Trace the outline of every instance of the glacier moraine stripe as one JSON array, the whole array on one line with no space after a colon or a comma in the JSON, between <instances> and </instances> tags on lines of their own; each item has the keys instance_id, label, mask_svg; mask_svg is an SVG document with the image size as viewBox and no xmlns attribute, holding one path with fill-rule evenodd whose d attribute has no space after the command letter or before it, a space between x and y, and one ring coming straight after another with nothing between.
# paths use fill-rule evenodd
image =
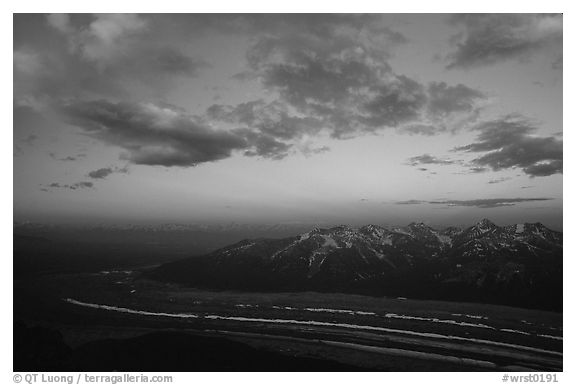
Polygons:
<instances>
[{"instance_id":1,"label":"glacier moraine stripe","mask_svg":"<svg viewBox=\"0 0 576 385\"><path fill-rule=\"evenodd\" d=\"M437 354L437 353L422 352L410 350L394 348L390 348L371 346L345 342L320 340L325 344L340 347L364 351L406 357L428 360L432 360L473 366L493 369L498 368L496 364L488 361Z\"/></svg>"},{"instance_id":2,"label":"glacier moraine stripe","mask_svg":"<svg viewBox=\"0 0 576 385\"><path fill-rule=\"evenodd\" d=\"M563 341L563 337L555 336L544 334L538 334L537 336L539 337L552 339L557 340Z\"/></svg>"},{"instance_id":3,"label":"glacier moraine stripe","mask_svg":"<svg viewBox=\"0 0 576 385\"><path fill-rule=\"evenodd\" d=\"M301 325L324 326L360 330L378 331L390 333L409 335L438 339L444 339L473 342L488 345L504 347L553 355L562 356L561 352L553 351L520 345L481 339L471 338L433 333L422 332L364 325L358 325L343 323L335 323L319 321L307 321L284 319L251 318L247 317L233 316L206 315L200 316L195 314L185 313L158 313L146 311L135 310L127 308L81 302L67 297L64 301L75 305L105 310L126 313L150 316L162 316L176 318L199 318L217 320L228 320L242 322L267 323ZM551 336L540 336L550 338Z\"/></svg>"}]
</instances>

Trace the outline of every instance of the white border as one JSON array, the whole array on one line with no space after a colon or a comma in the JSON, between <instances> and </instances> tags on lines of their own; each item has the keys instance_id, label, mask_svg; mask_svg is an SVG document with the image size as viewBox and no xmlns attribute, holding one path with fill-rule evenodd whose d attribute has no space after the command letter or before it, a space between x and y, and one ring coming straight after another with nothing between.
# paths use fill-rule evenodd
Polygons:
<instances>
[{"instance_id":1,"label":"white border","mask_svg":"<svg viewBox=\"0 0 576 385\"><path fill-rule=\"evenodd\" d=\"M571 112L572 101L568 92L574 90L573 59L573 27L574 2L550 0L543 2L488 0L473 3L461 1L426 1L422 0L398 2L357 0L346 2L298 0L287 2L257 1L250 0L201 2L183 1L164 1L160 3L131 0L101 0L91 3L79 1L10 1L3 3L0 23L2 48L6 59L2 61L3 90L2 95L3 124L0 132L4 151L0 152L2 169L5 180L13 181L12 138L12 81L12 61L7 59L12 56L12 13L79 12L131 12L152 13L191 12L195 13L218 12L234 13L301 12L323 12L356 13L362 12L387 13L515 12L527 13L536 12L564 13L564 68L568 69L564 76L564 111ZM341 384L364 381L380 384L386 381L396 384L411 383L420 384L501 384L502 375L498 373L346 373L335 374L315 373L287 373L280 375L273 373L173 373L176 384L213 383L222 381L228 384L260 384L293 385L296 380L305 383L329 383ZM574 181L571 177L574 163L574 154L569 147L573 142L574 116L564 113L564 125L568 128L564 134L565 152L564 197L564 231L565 242L564 255L564 373L559 374L560 383L576 383L576 366L574 350L574 310L573 301L576 248L569 242L575 234L572 227L574 206L570 198L574 196ZM2 199L2 217L0 230L2 253L1 305L5 310L2 319L2 340L0 380L4 383L12 383L12 320L7 313L12 311L12 213L13 191L7 184L1 189Z\"/></svg>"}]
</instances>

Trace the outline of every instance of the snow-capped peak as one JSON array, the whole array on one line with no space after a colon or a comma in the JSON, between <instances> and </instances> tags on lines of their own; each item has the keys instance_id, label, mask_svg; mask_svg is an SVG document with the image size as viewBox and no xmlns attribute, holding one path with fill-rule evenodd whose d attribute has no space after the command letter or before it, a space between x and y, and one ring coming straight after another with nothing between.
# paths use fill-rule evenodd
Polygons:
<instances>
[{"instance_id":1,"label":"snow-capped peak","mask_svg":"<svg viewBox=\"0 0 576 385\"><path fill-rule=\"evenodd\" d=\"M476 227L481 228L492 228L497 226L491 221L485 218L476 224Z\"/></svg>"}]
</instances>

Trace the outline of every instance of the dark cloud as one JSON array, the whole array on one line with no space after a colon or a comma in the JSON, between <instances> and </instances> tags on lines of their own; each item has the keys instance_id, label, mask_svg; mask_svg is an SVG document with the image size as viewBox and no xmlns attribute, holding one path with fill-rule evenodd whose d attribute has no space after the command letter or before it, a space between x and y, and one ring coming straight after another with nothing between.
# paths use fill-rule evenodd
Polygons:
<instances>
[{"instance_id":1,"label":"dark cloud","mask_svg":"<svg viewBox=\"0 0 576 385\"><path fill-rule=\"evenodd\" d=\"M413 121L419 118L423 108L426 105L427 97L423 86L417 82L405 76L400 75L395 78L393 82L382 84L372 89L372 94L367 97L365 101L360 104L360 110L368 114L360 117L359 121L370 127L396 127L404 123Z\"/></svg>"},{"instance_id":2,"label":"dark cloud","mask_svg":"<svg viewBox=\"0 0 576 385\"><path fill-rule=\"evenodd\" d=\"M255 80L258 78L258 74L252 71L245 71L232 75L232 77L231 78L238 81L242 82L246 81Z\"/></svg>"},{"instance_id":3,"label":"dark cloud","mask_svg":"<svg viewBox=\"0 0 576 385\"><path fill-rule=\"evenodd\" d=\"M408 123L401 128L400 132L411 135L419 135L432 136L437 134L441 131L443 131L436 126L431 124L421 123Z\"/></svg>"},{"instance_id":4,"label":"dark cloud","mask_svg":"<svg viewBox=\"0 0 576 385\"><path fill-rule=\"evenodd\" d=\"M257 14L240 13L236 14L145 14L148 23L160 29L172 31L171 38L187 40L197 35L210 36L221 34L244 35L251 37L265 35L292 34L296 32L307 35L328 38L332 37L337 30L348 30L356 32L370 32L374 39L382 37L395 44L403 44L408 40L400 33L393 31L382 25L382 16L378 14L331 14L323 13L305 14L301 13L295 14Z\"/></svg>"},{"instance_id":5,"label":"dark cloud","mask_svg":"<svg viewBox=\"0 0 576 385\"><path fill-rule=\"evenodd\" d=\"M71 123L80 127L89 135L106 143L120 147L127 151L123 157L135 164L174 166L193 166L198 164L228 158L234 150L249 149L250 145L245 136L239 133L214 129L196 118L173 106L149 104L117 103L102 100L87 102L77 101L63 105L61 110Z\"/></svg>"},{"instance_id":6,"label":"dark cloud","mask_svg":"<svg viewBox=\"0 0 576 385\"><path fill-rule=\"evenodd\" d=\"M323 126L321 121L313 117L292 115L283 103L276 102L268 103L259 100L239 104L235 106L225 105L213 105L207 109L207 116L210 120L229 124L233 127L240 127L236 131L242 134L255 148L244 152L249 156L261 156L273 159L282 159L293 149L301 152L307 156L324 152L330 149L325 146L316 148L304 140L305 137L313 137L319 133Z\"/></svg>"},{"instance_id":7,"label":"dark cloud","mask_svg":"<svg viewBox=\"0 0 576 385\"><path fill-rule=\"evenodd\" d=\"M328 146L314 147L307 143L305 143L297 147L305 156L310 156L323 153L330 151L330 149Z\"/></svg>"},{"instance_id":8,"label":"dark cloud","mask_svg":"<svg viewBox=\"0 0 576 385\"><path fill-rule=\"evenodd\" d=\"M86 158L86 154L69 155L70 156L60 157L57 156L53 153L49 153L49 155L52 159L62 161L76 161L82 158Z\"/></svg>"},{"instance_id":9,"label":"dark cloud","mask_svg":"<svg viewBox=\"0 0 576 385\"><path fill-rule=\"evenodd\" d=\"M88 177L95 179L103 179L114 172L115 171L111 168L102 168L95 170L88 173Z\"/></svg>"},{"instance_id":10,"label":"dark cloud","mask_svg":"<svg viewBox=\"0 0 576 385\"><path fill-rule=\"evenodd\" d=\"M104 179L110 175L114 173L124 173L122 174L128 173L128 168L126 167L105 167L107 168L102 168L92 171L87 174L87 176L93 179Z\"/></svg>"},{"instance_id":11,"label":"dark cloud","mask_svg":"<svg viewBox=\"0 0 576 385\"><path fill-rule=\"evenodd\" d=\"M86 63L71 54L67 49L66 45L62 43L61 45L50 44L45 47L25 47L17 48L14 52L14 99L18 101L30 98L43 101L49 101L54 98L84 95L103 95L126 96L125 84L123 79L108 71L101 71L90 63Z\"/></svg>"},{"instance_id":12,"label":"dark cloud","mask_svg":"<svg viewBox=\"0 0 576 385\"><path fill-rule=\"evenodd\" d=\"M208 65L202 60L191 58L181 52L167 41L159 41L158 34L154 34L154 19L146 15L122 14L99 14L88 17L71 15L56 14L47 16L47 24L67 39L69 51L87 63L93 64L101 72L108 72L115 75L137 76L140 80L147 80L145 76L156 76L163 73L174 75L196 76L198 70Z\"/></svg>"},{"instance_id":13,"label":"dark cloud","mask_svg":"<svg viewBox=\"0 0 576 385\"><path fill-rule=\"evenodd\" d=\"M545 176L562 173L563 163L563 141L555 137L543 137L532 135L536 128L533 123L519 116L506 116L500 119L479 123L474 129L480 132L476 142L465 146L457 147L455 151L478 153L485 153L470 162L479 167L488 167L495 171L513 168L521 168L523 172L532 177Z\"/></svg>"},{"instance_id":14,"label":"dark cloud","mask_svg":"<svg viewBox=\"0 0 576 385\"><path fill-rule=\"evenodd\" d=\"M26 16L35 22L17 22L16 36L14 57L15 99L23 99L31 95L44 100L49 107L66 99L65 115L93 137L126 150L125 158L135 164L175 166L188 166L226 158L236 151L249 155L278 159L299 151L307 155L327 151L326 147L315 148L310 144L302 144L323 133L335 138L346 139L392 127L406 133L432 135L447 130L451 119L472 113L484 95L461 84L455 86L435 82L427 85L393 71L388 61L396 47L408 41L403 35L382 25L381 15L140 15L123 14L69 15L58 14L40 17ZM250 46L246 55L247 66L235 79L258 81L270 94L270 98L231 105L213 105L203 117L192 117L171 107L97 101L99 97L108 100L153 100L182 76L195 76L209 64L181 50L193 36L213 33L239 35L250 38ZM28 23L35 27L26 29Z\"/></svg>"},{"instance_id":15,"label":"dark cloud","mask_svg":"<svg viewBox=\"0 0 576 385\"><path fill-rule=\"evenodd\" d=\"M553 57L562 53L563 27L563 18L561 14L461 14L453 17L451 21L455 25L463 28L463 32L453 38L454 50L448 57L448 68L468 68L492 64L509 60L525 59L538 52L548 52Z\"/></svg>"},{"instance_id":16,"label":"dark cloud","mask_svg":"<svg viewBox=\"0 0 576 385\"><path fill-rule=\"evenodd\" d=\"M172 87L179 78L197 76L201 70L209 66L204 60L192 57L179 49L185 45L175 36L170 36L159 30L155 17L151 15L107 14L90 15L82 14L58 14L54 15L15 15L14 61L15 99L24 99L28 97L50 99L58 97L99 96L108 97L112 95L125 97L136 87L141 96L145 91L152 95L161 95Z\"/></svg>"},{"instance_id":17,"label":"dark cloud","mask_svg":"<svg viewBox=\"0 0 576 385\"><path fill-rule=\"evenodd\" d=\"M406 164L413 166L416 166L424 164L450 165L461 163L457 160L445 159L441 159L436 157L429 154L422 154L424 155L415 156L408 159Z\"/></svg>"},{"instance_id":18,"label":"dark cloud","mask_svg":"<svg viewBox=\"0 0 576 385\"><path fill-rule=\"evenodd\" d=\"M289 106L299 114L319 120L333 138L349 138L391 127L406 129L408 133L436 134L447 129L445 118L458 114L468 114L476 109L476 104L484 95L463 85L451 86L444 83L432 83L428 86L406 76L395 73L388 62L393 47L404 41L391 31L385 29L373 30L355 24L354 28L321 28L322 33L293 30L279 34L270 34L257 38L247 54L251 74L258 77L264 87L278 96L278 101ZM369 31L371 38L365 36Z\"/></svg>"},{"instance_id":19,"label":"dark cloud","mask_svg":"<svg viewBox=\"0 0 576 385\"><path fill-rule=\"evenodd\" d=\"M496 184L504 182L513 179L510 177L500 177L502 178L493 179L489 181L488 180L488 184Z\"/></svg>"},{"instance_id":20,"label":"dark cloud","mask_svg":"<svg viewBox=\"0 0 576 385\"><path fill-rule=\"evenodd\" d=\"M189 167L202 163L221 160L229 157L236 151L241 151L248 156L259 156L272 159L281 159L287 155L293 144L284 142L295 132L285 129L299 125L308 130L304 125L307 119L298 119L280 114L280 121L287 127L262 117L250 116L250 107L240 112L235 110L224 112L218 107L212 109L211 114L214 119L228 119L232 122L246 123L249 127L241 127L226 130L212 127L200 118L188 114L182 109L169 105L122 103L114 103L103 100L86 102L77 101L64 104L60 109L70 123L83 129L87 135L126 150L123 158L134 164Z\"/></svg>"},{"instance_id":21,"label":"dark cloud","mask_svg":"<svg viewBox=\"0 0 576 385\"><path fill-rule=\"evenodd\" d=\"M428 108L433 114L443 116L458 112L470 112L477 108L478 102L479 101L485 98L484 94L476 90L461 84L454 86L450 86L443 82L433 82L428 86L429 98Z\"/></svg>"},{"instance_id":22,"label":"dark cloud","mask_svg":"<svg viewBox=\"0 0 576 385\"><path fill-rule=\"evenodd\" d=\"M211 67L211 65L202 59L195 59L181 53L174 49L168 48L157 48L156 50L149 53L150 58L148 64L147 63L148 68L144 67L143 72L149 71L156 72L193 77L197 76L200 70Z\"/></svg>"},{"instance_id":23,"label":"dark cloud","mask_svg":"<svg viewBox=\"0 0 576 385\"><path fill-rule=\"evenodd\" d=\"M558 173L562 173L563 168L563 164L562 160L554 160L550 161L543 163L534 164L529 166L524 169L525 173L533 177L542 176L547 176L552 175Z\"/></svg>"},{"instance_id":24,"label":"dark cloud","mask_svg":"<svg viewBox=\"0 0 576 385\"><path fill-rule=\"evenodd\" d=\"M463 206L467 207L488 208L493 208L509 206L513 206L518 203L529 202L542 201L546 201L553 200L550 198L495 198L491 199L485 199L463 200L430 201L426 203L443 205L450 206Z\"/></svg>"},{"instance_id":25,"label":"dark cloud","mask_svg":"<svg viewBox=\"0 0 576 385\"><path fill-rule=\"evenodd\" d=\"M271 159L278 160L282 159L288 155L288 151L291 149L292 145L279 141L273 136L268 134L264 134L248 130L249 129L237 130L242 133L245 138L252 144L252 148L244 152L244 155L249 156L259 156Z\"/></svg>"},{"instance_id":26,"label":"dark cloud","mask_svg":"<svg viewBox=\"0 0 576 385\"><path fill-rule=\"evenodd\" d=\"M472 173L483 173L488 171L488 168L484 167L472 167L468 170Z\"/></svg>"},{"instance_id":27,"label":"dark cloud","mask_svg":"<svg viewBox=\"0 0 576 385\"><path fill-rule=\"evenodd\" d=\"M378 14L339 14L317 13L306 14L302 13L294 14L280 14L213 14L191 15L170 15L167 21L172 24L180 22L182 29L190 33L197 33L203 31L210 33L216 31L224 33L259 35L264 33L273 35L299 33L320 38L333 38L337 30L349 30L359 33L370 33L375 40L385 38L387 42L395 44L402 44L407 42L406 37L399 33L383 26L382 16Z\"/></svg>"},{"instance_id":28,"label":"dark cloud","mask_svg":"<svg viewBox=\"0 0 576 385\"><path fill-rule=\"evenodd\" d=\"M55 182L51 183L45 187L52 188L58 188L74 190L93 188L94 184L91 182L81 181L83 182L79 182L72 184L62 184ZM47 191L44 188L43 191Z\"/></svg>"},{"instance_id":29,"label":"dark cloud","mask_svg":"<svg viewBox=\"0 0 576 385\"><path fill-rule=\"evenodd\" d=\"M209 119L225 122L238 126L242 126L252 131L257 131L261 133L280 140L288 140L302 137L304 135L315 135L321 130L322 124L318 119L311 117L301 117L290 114L286 106L278 102L268 103L259 100L239 104L235 106L214 104L207 109L207 115Z\"/></svg>"},{"instance_id":30,"label":"dark cloud","mask_svg":"<svg viewBox=\"0 0 576 385\"><path fill-rule=\"evenodd\" d=\"M92 182L79 182L74 184L70 187L72 188L76 187L77 188L91 188L94 186Z\"/></svg>"},{"instance_id":31,"label":"dark cloud","mask_svg":"<svg viewBox=\"0 0 576 385\"><path fill-rule=\"evenodd\" d=\"M411 199L413 200L400 201L396 202L396 204L401 205L415 205L419 204L426 203L426 201L416 200Z\"/></svg>"},{"instance_id":32,"label":"dark cloud","mask_svg":"<svg viewBox=\"0 0 576 385\"><path fill-rule=\"evenodd\" d=\"M491 208L513 206L519 203L542 201L548 201L553 199L551 198L494 198L490 199L483 199L461 200L440 200L430 201L412 200L395 202L398 204L424 204L443 205L449 207L463 206L464 207Z\"/></svg>"},{"instance_id":33,"label":"dark cloud","mask_svg":"<svg viewBox=\"0 0 576 385\"><path fill-rule=\"evenodd\" d=\"M403 35L384 26L380 15L374 14L361 15L345 14L299 14L297 15L268 15L264 17L253 15L244 21L251 23L257 38L248 55L249 64L254 68L261 68L266 65L266 60L275 55L282 55L289 62L306 60L314 56L323 61L340 53L346 53L350 55L366 53L370 55L377 55L381 60L390 57L390 50L400 44L405 44L407 40ZM355 48L354 43L358 44Z\"/></svg>"},{"instance_id":34,"label":"dark cloud","mask_svg":"<svg viewBox=\"0 0 576 385\"><path fill-rule=\"evenodd\" d=\"M143 14L139 15L129 14L58 14L50 15L20 14L14 16L14 69L15 85L14 94L16 99L32 96L36 98L73 97L125 97L136 91L140 100L143 95L161 96L183 77L194 77L211 64L200 58L191 56L191 41L199 36L229 35L258 40L286 36L289 41L294 36L306 36L317 41L321 47L323 41L338 42L343 31L349 31L343 35L355 35L357 39L368 40L383 53L393 46L406 42L405 38L399 33L382 26L381 15L297 14L292 15L270 14ZM257 45L265 50L266 42Z\"/></svg>"},{"instance_id":35,"label":"dark cloud","mask_svg":"<svg viewBox=\"0 0 576 385\"><path fill-rule=\"evenodd\" d=\"M268 89L278 92L280 101L290 106L300 113L321 121L333 138L347 138L389 127L397 127L403 124L418 121L427 103L427 94L424 86L405 76L394 74L386 64L370 64L375 59L356 54L349 59L340 59L340 53L346 58L346 53L334 52L332 57L323 58L316 52L311 52L310 57L304 58L288 56L283 63L267 64L262 72L263 85Z\"/></svg>"},{"instance_id":36,"label":"dark cloud","mask_svg":"<svg viewBox=\"0 0 576 385\"><path fill-rule=\"evenodd\" d=\"M59 158L58 160L67 161L74 161L78 160L79 157L78 156L74 157L76 156L67 156L63 158Z\"/></svg>"}]
</instances>

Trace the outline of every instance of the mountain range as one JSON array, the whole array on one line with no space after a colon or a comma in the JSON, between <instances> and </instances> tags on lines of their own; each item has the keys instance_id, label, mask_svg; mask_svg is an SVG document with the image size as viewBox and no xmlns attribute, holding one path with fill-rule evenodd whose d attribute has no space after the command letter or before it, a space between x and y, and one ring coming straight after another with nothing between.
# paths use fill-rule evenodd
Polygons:
<instances>
[{"instance_id":1,"label":"mountain range","mask_svg":"<svg viewBox=\"0 0 576 385\"><path fill-rule=\"evenodd\" d=\"M562 270L563 242L562 233L549 229L540 223L532 223L498 226L486 218L472 226L464 229L453 227L437 230L422 223L412 223L404 227L385 227L372 225L356 228L341 226L326 229L316 228L300 235L279 239L247 239L202 256L191 257L164 264L148 272L146 277L202 288L222 290L343 292L379 296L389 296L494 303L525 307L558 310L562 310Z\"/></svg>"}]
</instances>

